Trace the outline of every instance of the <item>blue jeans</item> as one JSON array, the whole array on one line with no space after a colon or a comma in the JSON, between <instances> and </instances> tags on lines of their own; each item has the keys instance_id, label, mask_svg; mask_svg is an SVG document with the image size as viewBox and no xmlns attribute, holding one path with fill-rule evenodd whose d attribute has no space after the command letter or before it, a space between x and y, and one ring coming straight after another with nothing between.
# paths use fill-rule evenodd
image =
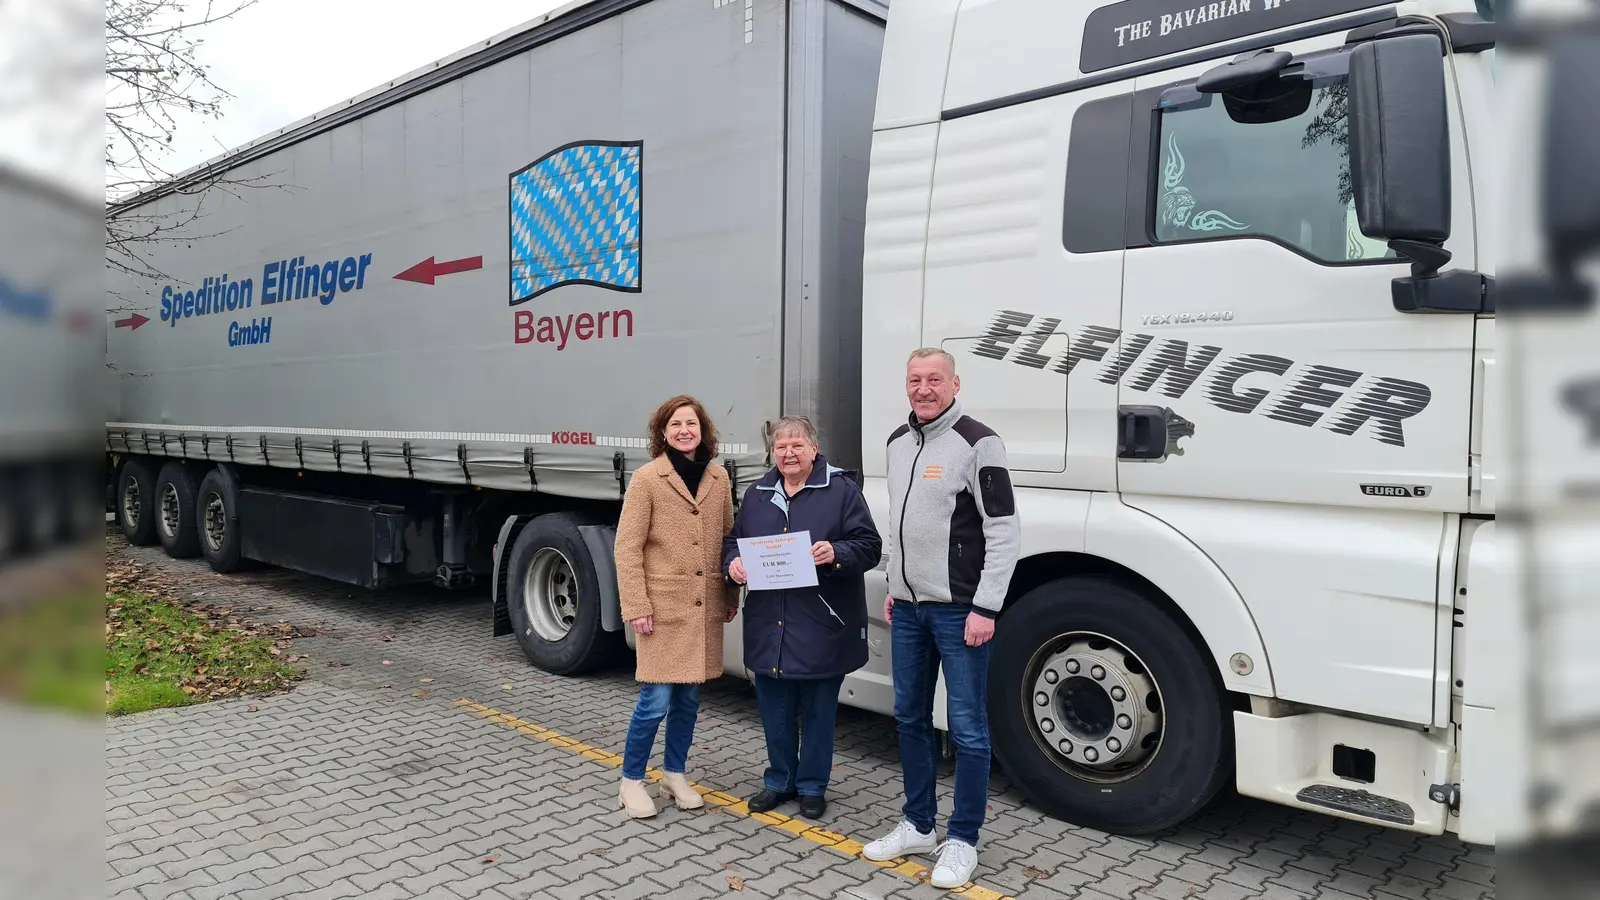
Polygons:
<instances>
[{"instance_id":1,"label":"blue jeans","mask_svg":"<svg viewBox=\"0 0 1600 900\"><path fill-rule=\"evenodd\" d=\"M948 723L956 752L954 808L948 827L948 836L976 846L979 830L985 820L990 762L990 742L987 720L986 687L993 640L979 647L967 647L964 636L969 607L940 603L914 604L896 600L892 612L892 654L895 707L906 799L904 817L924 833L934 829L937 808L935 790L938 751L932 719L936 680L942 662L948 699Z\"/></svg>"},{"instance_id":2,"label":"blue jeans","mask_svg":"<svg viewBox=\"0 0 1600 900\"><path fill-rule=\"evenodd\" d=\"M631 720L625 746L623 772L625 778L639 780L644 778L660 723L665 719L666 727L663 768L666 772L684 774L698 711L698 684L665 684L641 683L639 698Z\"/></svg>"},{"instance_id":3,"label":"blue jeans","mask_svg":"<svg viewBox=\"0 0 1600 900\"><path fill-rule=\"evenodd\" d=\"M843 676L818 679L779 679L757 674L755 680L758 706L764 727L769 763L764 776L764 788L779 793L795 792L805 796L824 796L828 785L832 766L835 717Z\"/></svg>"}]
</instances>

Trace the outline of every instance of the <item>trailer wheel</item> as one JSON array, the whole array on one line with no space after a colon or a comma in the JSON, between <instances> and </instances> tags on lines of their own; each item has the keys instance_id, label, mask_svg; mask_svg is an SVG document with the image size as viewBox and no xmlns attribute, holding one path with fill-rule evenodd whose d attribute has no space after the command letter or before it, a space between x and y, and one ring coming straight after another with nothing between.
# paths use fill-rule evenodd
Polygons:
<instances>
[{"instance_id":1,"label":"trailer wheel","mask_svg":"<svg viewBox=\"0 0 1600 900\"><path fill-rule=\"evenodd\" d=\"M1075 576L1048 583L1024 595L998 624L990 677L989 698L994 753L1024 794L1051 815L1078 825L1124 835L1141 835L1171 827L1201 810L1225 783L1231 764L1232 737L1218 677L1190 635L1163 608L1136 590L1106 578Z\"/></svg>"},{"instance_id":2,"label":"trailer wheel","mask_svg":"<svg viewBox=\"0 0 1600 900\"><path fill-rule=\"evenodd\" d=\"M619 636L605 631L602 626L599 581L594 562L578 529L579 521L570 515L558 513L539 516L524 526L512 546L507 564L507 611L518 642L533 666L558 675L576 674L609 665L618 657Z\"/></svg>"},{"instance_id":3,"label":"trailer wheel","mask_svg":"<svg viewBox=\"0 0 1600 900\"><path fill-rule=\"evenodd\" d=\"M169 461L161 469L157 479L155 511L156 528L159 541L168 555L173 558L190 558L199 554L199 539L197 531L196 500L197 493L191 470L183 462Z\"/></svg>"},{"instance_id":4,"label":"trailer wheel","mask_svg":"<svg viewBox=\"0 0 1600 900\"><path fill-rule=\"evenodd\" d=\"M236 479L226 468L219 466L207 473L201 482L194 504L192 526L195 532L200 553L215 572L226 574L241 571L250 564L242 553L241 525L238 516L239 491Z\"/></svg>"},{"instance_id":5,"label":"trailer wheel","mask_svg":"<svg viewBox=\"0 0 1600 900\"><path fill-rule=\"evenodd\" d=\"M154 461L144 457L136 457L126 460L117 481L117 519L127 540L135 546L146 546L157 543L155 502L157 469Z\"/></svg>"}]
</instances>

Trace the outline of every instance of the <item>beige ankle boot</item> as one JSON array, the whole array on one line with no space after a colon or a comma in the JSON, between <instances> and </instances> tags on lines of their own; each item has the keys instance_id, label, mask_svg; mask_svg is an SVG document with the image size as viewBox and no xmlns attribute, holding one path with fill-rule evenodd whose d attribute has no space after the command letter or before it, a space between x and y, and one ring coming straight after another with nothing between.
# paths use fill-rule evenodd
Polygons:
<instances>
[{"instance_id":1,"label":"beige ankle boot","mask_svg":"<svg viewBox=\"0 0 1600 900\"><path fill-rule=\"evenodd\" d=\"M698 809L704 806L704 798L688 784L684 775L676 773L663 773L663 777L659 783L659 794L664 799L671 798L680 810L689 810Z\"/></svg>"},{"instance_id":2,"label":"beige ankle boot","mask_svg":"<svg viewBox=\"0 0 1600 900\"><path fill-rule=\"evenodd\" d=\"M625 809L631 818L647 818L654 817L658 811L654 803L651 799L642 781L623 778L619 790L619 796L620 806Z\"/></svg>"}]
</instances>

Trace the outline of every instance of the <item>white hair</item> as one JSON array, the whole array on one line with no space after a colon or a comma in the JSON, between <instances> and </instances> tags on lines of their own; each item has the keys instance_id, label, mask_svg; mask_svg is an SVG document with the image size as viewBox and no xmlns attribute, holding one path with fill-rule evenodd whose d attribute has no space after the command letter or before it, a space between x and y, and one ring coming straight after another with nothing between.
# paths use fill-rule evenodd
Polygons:
<instances>
[{"instance_id":1,"label":"white hair","mask_svg":"<svg viewBox=\"0 0 1600 900\"><path fill-rule=\"evenodd\" d=\"M956 369L956 361L953 355L941 348L929 347L924 347L913 351L908 359L908 365L915 360L933 357L939 357L947 362L953 374Z\"/></svg>"},{"instance_id":2,"label":"white hair","mask_svg":"<svg viewBox=\"0 0 1600 900\"><path fill-rule=\"evenodd\" d=\"M801 436L814 445L819 443L817 431L814 425L808 417L801 415L788 415L780 418L772 426L769 437L769 448L781 434L788 434Z\"/></svg>"}]
</instances>

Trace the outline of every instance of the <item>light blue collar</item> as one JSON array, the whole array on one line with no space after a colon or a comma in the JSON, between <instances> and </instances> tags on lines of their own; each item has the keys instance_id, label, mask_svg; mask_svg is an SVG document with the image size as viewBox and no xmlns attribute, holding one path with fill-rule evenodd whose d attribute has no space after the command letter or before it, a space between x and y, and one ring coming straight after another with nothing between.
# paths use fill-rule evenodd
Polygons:
<instances>
[{"instance_id":1,"label":"light blue collar","mask_svg":"<svg viewBox=\"0 0 1600 900\"><path fill-rule=\"evenodd\" d=\"M756 485L757 489L769 492L772 504L788 515L789 509L789 497L783 489L782 475L775 468L773 472L777 474L777 478L770 484L766 483L766 479ZM828 487L834 475L846 470L825 463L821 468L821 479L818 481L818 473L815 469L800 490Z\"/></svg>"}]
</instances>

